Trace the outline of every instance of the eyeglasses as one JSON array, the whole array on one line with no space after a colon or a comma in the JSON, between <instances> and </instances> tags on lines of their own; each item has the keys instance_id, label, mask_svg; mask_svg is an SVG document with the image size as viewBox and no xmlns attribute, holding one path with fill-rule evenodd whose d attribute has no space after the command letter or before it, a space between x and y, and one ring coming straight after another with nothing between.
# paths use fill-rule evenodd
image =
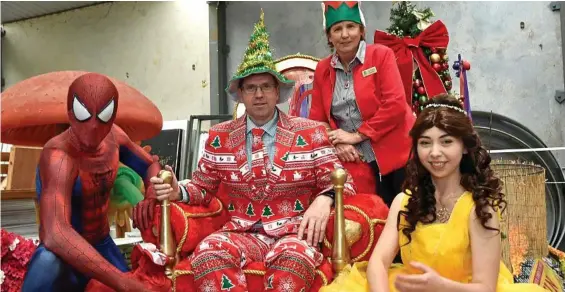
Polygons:
<instances>
[{"instance_id":1,"label":"eyeglasses","mask_svg":"<svg viewBox=\"0 0 565 292\"><path fill-rule=\"evenodd\" d=\"M252 94L256 93L257 89L260 88L263 93L269 93L273 92L276 88L277 86L274 84L265 84L258 86L259 85L247 84L249 85L244 85L242 89L247 94Z\"/></svg>"}]
</instances>

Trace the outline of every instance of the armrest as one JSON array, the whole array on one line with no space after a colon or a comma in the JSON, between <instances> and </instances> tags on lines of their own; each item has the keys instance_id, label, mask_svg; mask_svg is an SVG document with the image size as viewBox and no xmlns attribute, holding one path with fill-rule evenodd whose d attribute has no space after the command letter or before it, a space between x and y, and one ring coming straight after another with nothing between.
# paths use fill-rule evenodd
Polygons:
<instances>
[{"instance_id":1,"label":"armrest","mask_svg":"<svg viewBox=\"0 0 565 292\"><path fill-rule=\"evenodd\" d=\"M169 218L162 222L162 205L155 206L152 228L142 231L143 241L155 244L157 246L161 246L164 239L160 237L162 226L170 226L172 233L172 238L175 245L174 248L181 258L188 256L202 239L213 232L218 230L228 221L228 214L222 203L218 198L214 198L208 206L199 206L187 205L182 203L172 202L169 204L170 212Z\"/></svg>"},{"instance_id":2,"label":"armrest","mask_svg":"<svg viewBox=\"0 0 565 292\"><path fill-rule=\"evenodd\" d=\"M343 199L343 187L346 177L346 173L344 169L339 169L332 173L332 181L334 185L335 195L335 210L329 220L323 247L322 252L326 257L330 254L334 271L337 275L350 263L368 259L383 229L388 215L389 209L379 196L375 194L359 194Z\"/></svg>"},{"instance_id":3,"label":"armrest","mask_svg":"<svg viewBox=\"0 0 565 292\"><path fill-rule=\"evenodd\" d=\"M351 263L368 260L377 241L384 228L389 209L379 196L375 194L358 194L344 199L345 236L349 249L350 247ZM322 252L326 257L331 256L332 252L335 230L335 212L332 212L328 222L324 244L322 248Z\"/></svg>"},{"instance_id":4,"label":"armrest","mask_svg":"<svg viewBox=\"0 0 565 292\"><path fill-rule=\"evenodd\" d=\"M343 190L347 177L347 173L344 169L340 168L333 171L331 175L331 179L334 186L335 196L335 216L334 225L335 235L333 239L332 260L332 264L334 271L338 274L348 265L350 264L350 251L345 236L345 223L343 199Z\"/></svg>"},{"instance_id":5,"label":"armrest","mask_svg":"<svg viewBox=\"0 0 565 292\"><path fill-rule=\"evenodd\" d=\"M142 237L145 242L152 243L160 247L160 251L167 256L166 269L166 276L171 277L173 272L173 268L180 259L188 256L195 248L200 241L213 232L221 228L229 218L227 212L218 198L216 198L207 206L201 206L189 205L182 203L170 202L166 200L156 207L154 212L152 228L142 232ZM168 179L171 174L167 171L162 171L158 176Z\"/></svg>"}]
</instances>

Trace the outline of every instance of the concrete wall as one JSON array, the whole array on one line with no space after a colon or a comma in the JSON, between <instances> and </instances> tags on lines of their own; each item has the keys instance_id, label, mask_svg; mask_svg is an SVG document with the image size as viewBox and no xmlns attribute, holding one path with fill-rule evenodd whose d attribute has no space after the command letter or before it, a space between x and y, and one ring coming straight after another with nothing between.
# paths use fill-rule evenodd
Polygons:
<instances>
[{"instance_id":1,"label":"concrete wall","mask_svg":"<svg viewBox=\"0 0 565 292\"><path fill-rule=\"evenodd\" d=\"M3 40L3 62L6 88L22 80L36 75L59 70L82 70L99 72L124 81L141 91L153 101L161 111L165 120L187 119L192 114L210 114L209 37L209 8L206 1L172 1L168 2L114 2L18 22L6 24L7 35Z\"/></svg>"},{"instance_id":2,"label":"concrete wall","mask_svg":"<svg viewBox=\"0 0 565 292\"><path fill-rule=\"evenodd\" d=\"M550 2L422 2L419 4L429 6L446 25L450 33L450 43L448 51L450 60L455 60L458 53L471 62L472 68L468 75L472 107L475 110L493 111L519 121L535 133L550 147L565 145L565 104L558 104L554 99L555 90L564 89L559 12L552 12L548 7ZM255 21L259 19L260 7L264 9L266 26L271 35L271 44L276 58L299 52L322 58L330 53L322 27L322 13L319 1L309 2L230 2L227 7L227 41L231 51L228 60L228 74L232 74L241 60ZM366 36L369 43L373 42L374 29L385 30L389 25L391 1L378 2L362 2L362 8L367 24ZM565 153L553 152L559 157L561 164L565 166ZM524 29L519 29L522 21L526 24Z\"/></svg>"}]
</instances>

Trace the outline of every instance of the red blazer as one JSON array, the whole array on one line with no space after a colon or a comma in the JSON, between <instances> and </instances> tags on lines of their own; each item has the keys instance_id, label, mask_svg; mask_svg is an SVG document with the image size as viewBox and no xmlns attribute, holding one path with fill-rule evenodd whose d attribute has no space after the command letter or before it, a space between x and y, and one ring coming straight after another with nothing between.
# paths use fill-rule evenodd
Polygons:
<instances>
[{"instance_id":1,"label":"red blazer","mask_svg":"<svg viewBox=\"0 0 565 292\"><path fill-rule=\"evenodd\" d=\"M364 65L353 68L353 81L356 100L364 122L357 131L370 138L381 174L385 175L406 165L410 154L411 146L411 139L408 134L415 121L415 117L410 107L406 101L404 89L393 51L388 47L377 44L367 44L365 54ZM309 118L313 120L329 123L332 129L338 129L337 125L330 113L336 77L336 70L330 66L331 55L318 62L315 72L311 106Z\"/></svg>"},{"instance_id":2,"label":"red blazer","mask_svg":"<svg viewBox=\"0 0 565 292\"><path fill-rule=\"evenodd\" d=\"M324 127L313 121L297 117L291 117L279 111L275 145L275 155L271 169L258 177L249 168L245 148L246 114L238 119L217 124L210 129L203 156L199 161L198 168L193 174L190 182L179 183L188 191L190 199L189 204L200 204L207 205L216 193L221 183L225 188L220 197L230 214L232 220L225 224L222 231L249 231L256 222L261 220L266 233L271 236L279 237L288 234L297 233L302 217L315 197L334 188L330 177L333 170L342 167L329 141ZM349 175L344 188L344 196L355 196L355 187Z\"/></svg>"}]
</instances>

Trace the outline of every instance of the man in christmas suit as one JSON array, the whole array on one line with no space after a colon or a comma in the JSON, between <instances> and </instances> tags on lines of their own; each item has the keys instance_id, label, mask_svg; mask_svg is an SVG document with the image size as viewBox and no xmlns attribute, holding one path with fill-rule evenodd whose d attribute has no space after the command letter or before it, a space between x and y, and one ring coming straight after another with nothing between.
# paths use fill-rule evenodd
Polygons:
<instances>
[{"instance_id":1,"label":"man in christmas suit","mask_svg":"<svg viewBox=\"0 0 565 292\"><path fill-rule=\"evenodd\" d=\"M236 120L221 123L211 128L203 156L189 183L180 183L174 178L171 185L156 177L151 179L159 200L167 199L188 204L208 204L222 183L225 187L226 207L232 219L220 230L206 237L194 251L192 262L195 284L198 291L249 291L242 269L251 262L265 262L267 269L264 285L266 290L281 288L285 291L308 291L314 279L316 267L322 263L323 257L318 247L323 240L333 198L330 173L341 165L327 136L325 128L316 122L297 117L290 117L278 109L277 105L287 101L293 90L293 83L276 71L269 45L262 12L260 21L256 24L242 63L226 89L231 98L246 105L246 115ZM345 186L344 195L348 196L356 194L350 177Z\"/></svg>"}]
</instances>

